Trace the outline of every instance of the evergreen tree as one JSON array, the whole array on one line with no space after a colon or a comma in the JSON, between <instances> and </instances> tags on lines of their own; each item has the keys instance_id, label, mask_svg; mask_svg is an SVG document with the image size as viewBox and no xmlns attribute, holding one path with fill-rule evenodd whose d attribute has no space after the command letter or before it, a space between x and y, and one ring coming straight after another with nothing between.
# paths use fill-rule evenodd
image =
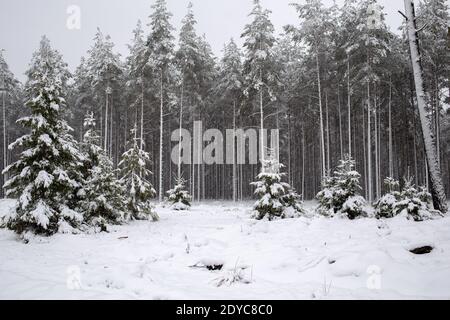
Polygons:
<instances>
[{"instance_id":1,"label":"evergreen tree","mask_svg":"<svg viewBox=\"0 0 450 320\"><path fill-rule=\"evenodd\" d=\"M176 182L174 188L168 191L167 190L168 197L168 201L171 202L171 208L175 210L187 210L190 208L191 204L191 197L188 192L188 191L185 190L185 180L181 177L176 179Z\"/></svg>"},{"instance_id":2,"label":"evergreen tree","mask_svg":"<svg viewBox=\"0 0 450 320\"><path fill-rule=\"evenodd\" d=\"M95 119L92 112L86 115L84 125L86 131L84 135L84 140L82 145L82 149L85 154L84 164L85 184L85 199L83 199L82 206L85 216L85 220L94 225L98 225L105 229L107 223L121 223L124 213L124 191L116 176L116 171L111 160L100 146L101 141L96 129Z\"/></svg>"},{"instance_id":3,"label":"evergreen tree","mask_svg":"<svg viewBox=\"0 0 450 320\"><path fill-rule=\"evenodd\" d=\"M401 190L398 190L399 186L399 182L387 177L385 181L389 191L375 204L376 214L377 218L391 218L398 215L404 215L408 218L417 221L427 220L439 215L440 213L432 209L432 201L431 194L427 191L426 187L422 187L416 188L412 182L412 178L405 178Z\"/></svg>"},{"instance_id":4,"label":"evergreen tree","mask_svg":"<svg viewBox=\"0 0 450 320\"><path fill-rule=\"evenodd\" d=\"M327 69L327 61L330 49L332 36L332 31L335 27L331 18L332 10L324 6L321 0L306 0L304 4L294 4L295 7L301 21L300 29L292 26L286 26L285 30L290 33L295 41L307 43L308 49L308 55L311 62L311 68L315 69L315 80L313 80L317 89L318 100L320 145L321 155L321 176L324 177L329 166L329 162L327 163L326 147L325 142L325 127L324 123L325 113L323 99L323 69Z\"/></svg>"},{"instance_id":5,"label":"evergreen tree","mask_svg":"<svg viewBox=\"0 0 450 320\"><path fill-rule=\"evenodd\" d=\"M181 82L180 84L183 88L184 97L182 99L186 101L191 110L189 110L189 114L193 115L195 112L194 106L198 104L201 99L199 95L200 87L197 74L201 67L200 52L200 47L198 41L198 37L195 30L196 21L193 12L192 3L189 3L188 7L188 11L186 15L183 19L179 37L179 47L176 53L175 60L176 58L176 63L181 74Z\"/></svg>"},{"instance_id":6,"label":"evergreen tree","mask_svg":"<svg viewBox=\"0 0 450 320\"><path fill-rule=\"evenodd\" d=\"M263 136L264 124L264 110L272 102L276 100L276 89L280 84L276 71L273 47L276 41L274 34L274 27L270 20L269 16L271 12L262 8L259 0L254 0L254 6L250 15L254 19L251 23L246 25L241 36L244 40L245 56L243 68L243 73L245 81L244 88L244 94L247 99L248 106L253 106L256 101L258 106L260 133L260 154L262 163L265 157L265 149ZM248 109L243 109L246 114L254 110L253 108Z\"/></svg>"},{"instance_id":7,"label":"evergreen tree","mask_svg":"<svg viewBox=\"0 0 450 320\"><path fill-rule=\"evenodd\" d=\"M242 68L241 53L233 38L224 46L223 57L220 64L220 69L218 79L216 86L216 92L222 99L227 100L229 109L234 102L235 104L237 99L241 95L243 86Z\"/></svg>"},{"instance_id":8,"label":"evergreen tree","mask_svg":"<svg viewBox=\"0 0 450 320\"><path fill-rule=\"evenodd\" d=\"M258 181L250 183L256 187L255 193L259 198L254 205L255 217L259 220L265 218L272 220L275 218L286 218L295 217L304 212L302 207L300 198L289 184L281 181L285 173L279 172L284 166L278 162L276 153L273 149L269 150L267 158L263 162L263 168L257 177Z\"/></svg>"},{"instance_id":9,"label":"evergreen tree","mask_svg":"<svg viewBox=\"0 0 450 320\"><path fill-rule=\"evenodd\" d=\"M223 57L220 64L219 71L215 88L215 95L218 99L217 107L220 108L217 112L223 111L224 119L226 115L232 115L232 117L228 116L222 125L224 128L228 127L230 122L232 123L233 130L237 130L237 119L240 107L240 103L242 99L242 93L244 81L242 74L241 52L232 38L225 46L223 52ZM236 148L233 144L233 164L232 183L233 201L236 201L238 197L237 164L237 155ZM225 114L224 110L228 110Z\"/></svg>"},{"instance_id":10,"label":"evergreen tree","mask_svg":"<svg viewBox=\"0 0 450 320\"><path fill-rule=\"evenodd\" d=\"M110 36L105 36L98 28L94 40L94 45L88 50L88 57L86 61L86 68L87 74L92 90L91 92L94 104L100 110L94 110L96 117L101 119L100 124L102 128L101 132L102 138L102 144L107 153L111 155L114 140L113 133L114 127L119 121L118 117L120 109L121 94L123 75L122 65L119 55L113 52L114 44L111 40Z\"/></svg>"},{"instance_id":11,"label":"evergreen tree","mask_svg":"<svg viewBox=\"0 0 450 320\"><path fill-rule=\"evenodd\" d=\"M20 234L29 231L39 234L50 235L58 231L68 231L73 227L78 227L82 221L82 215L76 211L79 197L83 195L82 184L82 175L80 169L82 158L77 145L70 133L71 129L61 117L62 112L66 106L64 98L66 81L68 74L67 67L59 53L51 48L49 40L43 36L38 51L34 53L30 68L27 72L27 92L29 99L26 105L30 108L31 115L17 120L20 124L29 129L30 133L23 136L11 144L10 148L23 147L20 159L6 168L3 173L10 174L11 178L4 185L7 191L7 196L18 197L18 201L15 212L7 219L7 227Z\"/></svg>"},{"instance_id":12,"label":"evergreen tree","mask_svg":"<svg viewBox=\"0 0 450 320\"><path fill-rule=\"evenodd\" d=\"M418 191L413 184L411 179L405 179L403 188L400 194L400 198L398 202L394 205L394 215L401 214L406 214L407 217L412 219L416 221L420 221L430 219L434 213L439 213L433 211L432 206L431 194L422 186Z\"/></svg>"},{"instance_id":13,"label":"evergreen tree","mask_svg":"<svg viewBox=\"0 0 450 320\"><path fill-rule=\"evenodd\" d=\"M94 110L94 106L96 102L94 102L94 96L91 81L87 67L86 59L82 57L78 66L73 75L73 82L69 89L69 97L68 102L71 109L71 123L79 137L79 141L83 141L84 125L84 118L87 112Z\"/></svg>"},{"instance_id":14,"label":"evergreen tree","mask_svg":"<svg viewBox=\"0 0 450 320\"><path fill-rule=\"evenodd\" d=\"M129 53L128 57L126 59L125 67L126 73L125 96L130 112L127 108L126 116L127 122L125 125L125 132L127 132L130 124L138 124L140 140L143 148L144 134L144 120L146 113L144 109L147 102L146 96L148 91L146 77L147 76L146 71L147 70L146 65L148 59L147 55L148 51L145 46L145 42L143 38L143 33L142 24L139 19L137 25L133 32L133 38L131 44L128 45Z\"/></svg>"},{"instance_id":15,"label":"evergreen tree","mask_svg":"<svg viewBox=\"0 0 450 320\"><path fill-rule=\"evenodd\" d=\"M359 181L360 179L360 174L354 170L355 162L350 156L346 155L344 159L339 161L340 163L332 175L326 175L323 180L322 185L322 190L316 195L319 202L317 210L320 214L331 216L338 214L345 214L350 220L365 214L364 208L367 202L359 194L361 189Z\"/></svg>"},{"instance_id":16,"label":"evergreen tree","mask_svg":"<svg viewBox=\"0 0 450 320\"><path fill-rule=\"evenodd\" d=\"M158 216L154 210L152 205L149 200L154 197L156 193L152 185L147 179L152 174L146 167L149 160L149 154L139 147L139 139L137 136L136 124L130 134L131 139L130 144L130 149L123 154L119 166L121 170L121 177L120 181L127 194L125 198L126 208L129 215L126 218L141 220L152 218L154 221L158 220Z\"/></svg>"},{"instance_id":17,"label":"evergreen tree","mask_svg":"<svg viewBox=\"0 0 450 320\"><path fill-rule=\"evenodd\" d=\"M152 7L154 11L150 17L152 22L150 22L151 32L147 42L149 59L147 63L152 71L152 74L157 73L158 75L157 87L159 88L160 111L160 121L159 178L159 201L162 201L164 189L163 176L163 146L164 124L164 103L167 99L167 85L170 81L171 76L169 72L170 64L172 62L174 53L174 46L172 32L173 28L169 20L171 16L167 9L165 0L157 0Z\"/></svg>"},{"instance_id":18,"label":"evergreen tree","mask_svg":"<svg viewBox=\"0 0 450 320\"><path fill-rule=\"evenodd\" d=\"M10 158L15 158L15 154L8 150L8 145L10 140L14 141L18 137L25 133L22 127L16 124L16 120L24 116L27 111L23 104L23 90L22 86L11 71L3 55L3 52L0 48L0 94L1 122L2 142L1 155L2 170L6 168L10 162ZM2 185L8 178L2 175ZM3 189L0 191L3 193Z\"/></svg>"},{"instance_id":19,"label":"evergreen tree","mask_svg":"<svg viewBox=\"0 0 450 320\"><path fill-rule=\"evenodd\" d=\"M389 177L384 180L385 186L386 184L387 193L382 196L375 204L376 216L378 218L392 218L395 214L395 207L396 203L400 200L401 196L399 189L399 182L391 177Z\"/></svg>"}]
</instances>

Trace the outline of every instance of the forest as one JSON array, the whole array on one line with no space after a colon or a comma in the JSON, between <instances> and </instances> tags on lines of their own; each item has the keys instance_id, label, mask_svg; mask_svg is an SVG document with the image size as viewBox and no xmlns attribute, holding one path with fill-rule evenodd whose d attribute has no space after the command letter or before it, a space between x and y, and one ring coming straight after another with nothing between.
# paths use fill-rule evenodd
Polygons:
<instances>
[{"instance_id":1,"label":"forest","mask_svg":"<svg viewBox=\"0 0 450 320\"><path fill-rule=\"evenodd\" d=\"M26 103L37 81L36 75L46 62L50 73L59 80L61 97L67 106L60 112L71 130L74 144L83 144L85 133L91 129L97 135L93 138L106 155L114 175L118 176L122 156L134 142L149 159L144 168L149 171L148 183L155 188L155 195L161 202L181 175L194 202L208 199L241 200L254 197L254 187L250 184L260 172L261 164L183 164L179 169L171 159L172 149L178 144L170 138L177 127L192 131L194 121L202 121L204 127L221 130L258 128L279 129L279 161L285 165L286 180L305 200L314 199L322 187L323 178L330 174L347 155L354 159L356 171L361 173L362 194L370 203L375 201L390 189L383 181L388 178L430 188L430 182L407 35L406 19L399 14L404 23L399 31L392 31L386 26L384 10L373 0L346 0L343 6L326 6L319 0L309 0L291 6L298 14L298 25L286 25L282 34L275 34L269 12L256 0L248 18L249 22L242 31L243 48L239 47L233 39L224 45L221 57L214 56L206 37L196 33L195 9L190 3L178 35L174 34L171 17L164 0L159 0L150 8L148 21L138 21L135 30L130 34L129 55L123 58L115 52L113 41L104 30L97 30L91 47L74 72L69 71L63 57L44 35L30 65L25 83L20 83L10 71L4 58L0 55L0 78L3 82L2 156L4 169L20 158L20 149L7 147L27 131L16 120L30 113ZM448 6L445 0L425 0L419 2L416 11L426 97L426 111L447 196L450 192L450 108ZM90 127L86 125L87 114L90 119Z\"/></svg>"},{"instance_id":2,"label":"forest","mask_svg":"<svg viewBox=\"0 0 450 320\"><path fill-rule=\"evenodd\" d=\"M152 300L299 299L450 299L450 136L450 10L448 0L403 0L396 15L402 26L396 31L389 27L384 9L377 0L343 0L337 5L334 1L302 0L289 6L298 19L277 32L266 0L252 0L245 27L225 44L220 55L214 52L207 38L198 31L196 9L190 2L178 30L167 0L149 1L146 21L138 21L129 36L128 53L121 56L107 30L98 28L87 52L73 71L48 36L42 36L22 81L11 71L5 53L0 49L1 138L0 213L0 299L147 299ZM41 0L38 6L57 11L55 2ZM184 303L180 313L190 314L194 310L207 315L210 309L186 309ZM267 308L252 309L276 314L280 309L267 303ZM9 7L12 20L23 16ZM14 51L24 44L14 37ZM47 18L46 22L53 27L58 20ZM131 2L117 1L128 10Z\"/></svg>"}]
</instances>

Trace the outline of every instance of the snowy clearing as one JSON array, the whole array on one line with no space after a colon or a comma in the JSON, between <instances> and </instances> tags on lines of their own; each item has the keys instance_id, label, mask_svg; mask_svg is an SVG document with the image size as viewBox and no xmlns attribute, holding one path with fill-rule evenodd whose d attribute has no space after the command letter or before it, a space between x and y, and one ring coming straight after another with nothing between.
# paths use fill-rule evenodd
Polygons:
<instances>
[{"instance_id":1,"label":"snowy clearing","mask_svg":"<svg viewBox=\"0 0 450 320\"><path fill-rule=\"evenodd\" d=\"M304 218L273 221L257 221L249 218L250 203L239 204L211 202L195 206L188 212L177 212L157 206L161 220L157 222L133 222L127 225L110 227L110 233L69 235L58 234L50 238L35 237L27 244L21 243L13 232L0 228L0 299L385 299L450 298L450 217L432 221L415 222L399 217L387 220L363 219L352 221L335 218ZM4 215L15 204L10 200L1 200L0 215ZM408 251L423 246L430 246L434 249L428 254L417 255ZM310 210L315 203L307 203Z\"/></svg>"}]
</instances>

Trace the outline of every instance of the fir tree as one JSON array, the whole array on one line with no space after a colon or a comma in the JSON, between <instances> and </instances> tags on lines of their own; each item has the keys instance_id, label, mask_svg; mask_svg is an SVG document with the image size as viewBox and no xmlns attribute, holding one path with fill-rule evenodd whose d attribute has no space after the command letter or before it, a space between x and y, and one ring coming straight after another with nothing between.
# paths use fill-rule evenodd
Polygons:
<instances>
[{"instance_id":1,"label":"fir tree","mask_svg":"<svg viewBox=\"0 0 450 320\"><path fill-rule=\"evenodd\" d=\"M378 218L392 218L395 214L395 207L396 203L400 200L401 196L399 189L399 185L400 185L398 181L388 176L384 181L387 191L387 193L382 196L375 204L376 216Z\"/></svg>"},{"instance_id":2,"label":"fir tree","mask_svg":"<svg viewBox=\"0 0 450 320\"><path fill-rule=\"evenodd\" d=\"M254 205L255 217L259 220L265 218L272 220L275 218L284 218L295 217L304 212L302 207L300 198L295 191L290 185L281 181L284 174L280 170L284 166L278 162L275 151L269 149L268 156L263 162L263 168L257 177L258 181L250 183L256 187L255 193L259 198ZM286 210L289 208L294 210Z\"/></svg>"},{"instance_id":3,"label":"fir tree","mask_svg":"<svg viewBox=\"0 0 450 320\"><path fill-rule=\"evenodd\" d=\"M387 177L385 182L389 191L375 204L376 214L376 218L391 218L398 215L404 215L408 218L417 221L421 221L433 218L435 216L439 215L438 211L433 210L431 194L427 191L426 187L422 187L416 188L412 182L412 178L405 178L401 190L398 190L399 186L399 182Z\"/></svg>"},{"instance_id":4,"label":"fir tree","mask_svg":"<svg viewBox=\"0 0 450 320\"><path fill-rule=\"evenodd\" d=\"M163 146L164 124L164 105L167 98L167 85L170 81L170 74L168 71L174 55L174 46L172 32L173 28L169 21L171 14L167 9L165 0L157 0L152 7L154 11L150 17L152 22L150 22L151 32L147 42L149 59L147 63L152 71L152 74L158 74L157 88L159 92L160 108L160 130L159 175L159 187L158 189L159 201L162 201L164 189L163 168Z\"/></svg>"},{"instance_id":5,"label":"fir tree","mask_svg":"<svg viewBox=\"0 0 450 320\"><path fill-rule=\"evenodd\" d=\"M191 204L191 197L188 192L188 191L185 190L185 181L182 177L178 177L176 181L174 188L168 191L167 192L168 196L168 200L171 204L171 208L175 210L187 210L190 208Z\"/></svg>"},{"instance_id":6,"label":"fir tree","mask_svg":"<svg viewBox=\"0 0 450 320\"><path fill-rule=\"evenodd\" d=\"M82 148L85 153L84 167L85 179L85 198L81 204L85 214L85 220L94 225L98 225L105 229L107 223L121 223L124 213L124 202L123 189L116 177L116 171L111 160L100 146L100 137L95 128L96 124L93 112L86 114L84 125L86 130L83 143Z\"/></svg>"},{"instance_id":7,"label":"fir tree","mask_svg":"<svg viewBox=\"0 0 450 320\"><path fill-rule=\"evenodd\" d=\"M7 227L20 234L29 231L39 234L50 235L58 231L68 231L73 227L78 227L82 221L82 215L75 211L79 197L83 195L82 186L82 177L80 169L82 158L77 145L70 133L71 129L61 117L62 112L66 106L64 98L64 90L68 74L67 67L59 53L51 48L49 40L43 36L39 49L33 56L30 69L26 72L28 76L27 91L29 99L26 104L30 109L32 115L17 120L20 124L29 129L30 133L23 136L10 145L10 148L22 147L24 151L20 153L20 159L6 168L3 173L10 174L11 178L4 185L8 196L19 197L15 212L8 218Z\"/></svg>"},{"instance_id":8,"label":"fir tree","mask_svg":"<svg viewBox=\"0 0 450 320\"><path fill-rule=\"evenodd\" d=\"M276 89L280 84L275 67L275 61L273 47L276 41L274 34L274 27L269 17L271 12L262 8L259 0L254 0L254 6L250 14L253 19L251 23L246 25L241 38L244 38L245 57L243 67L243 73L245 81L243 93L247 100L246 108L242 108L242 113L247 114L251 113L256 104L259 116L260 138L259 144L261 149L265 150L263 135L264 125L264 108L269 106L268 100L271 102L276 101ZM261 162L264 162L265 155L261 151Z\"/></svg>"},{"instance_id":9,"label":"fir tree","mask_svg":"<svg viewBox=\"0 0 450 320\"><path fill-rule=\"evenodd\" d=\"M113 52L114 44L111 40L110 36L104 34L98 28L94 40L94 45L89 49L86 64L87 77L91 89L90 93L95 105L98 109L94 111L97 117L101 119L100 124L102 128L101 132L103 141L102 144L108 154L112 154L113 136L114 124L118 123L118 113L120 104L123 75L122 72L122 63L119 55Z\"/></svg>"},{"instance_id":10,"label":"fir tree","mask_svg":"<svg viewBox=\"0 0 450 320\"><path fill-rule=\"evenodd\" d=\"M130 149L123 154L119 166L121 170L121 177L120 181L127 195L125 198L126 208L128 212L127 218L139 220L143 220L151 218L155 221L158 220L158 216L154 210L152 205L149 200L154 197L156 193L152 185L147 179L152 174L146 167L149 160L149 154L139 147L139 138L137 138L137 130L135 125L130 134L131 139L130 144Z\"/></svg>"},{"instance_id":11,"label":"fir tree","mask_svg":"<svg viewBox=\"0 0 450 320\"><path fill-rule=\"evenodd\" d=\"M18 137L25 133L22 126L15 124L16 120L26 115L27 111L23 104L23 90L22 86L11 71L3 55L3 52L0 48L0 105L2 118L1 120L2 144L1 148L2 152L1 166L3 171L7 167L10 160L8 158L15 155L8 152L8 141L10 140L14 141ZM7 176L3 176L0 178L2 181L2 186L7 179ZM2 188L0 192L4 192Z\"/></svg>"},{"instance_id":12,"label":"fir tree","mask_svg":"<svg viewBox=\"0 0 450 320\"><path fill-rule=\"evenodd\" d=\"M364 208L366 204L364 198L359 195L361 189L359 181L360 179L360 174L354 170L355 162L350 156L346 155L344 159L339 161L340 163L332 175L326 175L322 182L322 190L316 195L319 202L319 206L316 210L321 214L331 216L335 214L343 214L352 219L361 216L365 214Z\"/></svg>"}]
</instances>

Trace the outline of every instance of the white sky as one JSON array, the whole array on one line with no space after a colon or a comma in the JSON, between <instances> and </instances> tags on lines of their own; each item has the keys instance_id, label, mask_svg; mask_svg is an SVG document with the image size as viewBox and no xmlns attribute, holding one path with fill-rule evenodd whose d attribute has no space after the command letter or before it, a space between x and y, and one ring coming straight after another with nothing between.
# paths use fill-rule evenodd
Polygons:
<instances>
[{"instance_id":1,"label":"white sky","mask_svg":"<svg viewBox=\"0 0 450 320\"><path fill-rule=\"evenodd\" d=\"M21 80L25 79L24 73L42 35L46 34L51 41L53 47L62 52L72 71L78 64L80 59L93 44L92 40L98 26L106 34L110 34L113 41L116 45L115 50L124 56L128 54L127 44L132 37L132 32L139 18L143 22L146 31L152 4L155 0L0 0L0 49L6 49L4 54L11 70ZM197 21L197 31L199 35L204 34L211 45L215 54L220 56L223 45L232 37L240 44L240 38L244 25L249 22L248 14L253 4L253 0L192 0ZM263 6L272 11L271 19L279 34L285 24L297 24L297 18L294 8L288 4L296 1L302 3L302 0L261 0ZM393 31L397 30L401 22L401 17L396 10L403 10L403 0L379 0L380 4L385 7L387 15L387 22ZM178 31L182 19L186 12L188 0L167 0L169 10L173 13L172 23ZM69 30L66 26L68 15L66 11L70 5L78 5L81 10L81 30ZM333 0L323 0L325 4L331 4ZM338 5L344 0L337 0Z\"/></svg>"}]
</instances>

